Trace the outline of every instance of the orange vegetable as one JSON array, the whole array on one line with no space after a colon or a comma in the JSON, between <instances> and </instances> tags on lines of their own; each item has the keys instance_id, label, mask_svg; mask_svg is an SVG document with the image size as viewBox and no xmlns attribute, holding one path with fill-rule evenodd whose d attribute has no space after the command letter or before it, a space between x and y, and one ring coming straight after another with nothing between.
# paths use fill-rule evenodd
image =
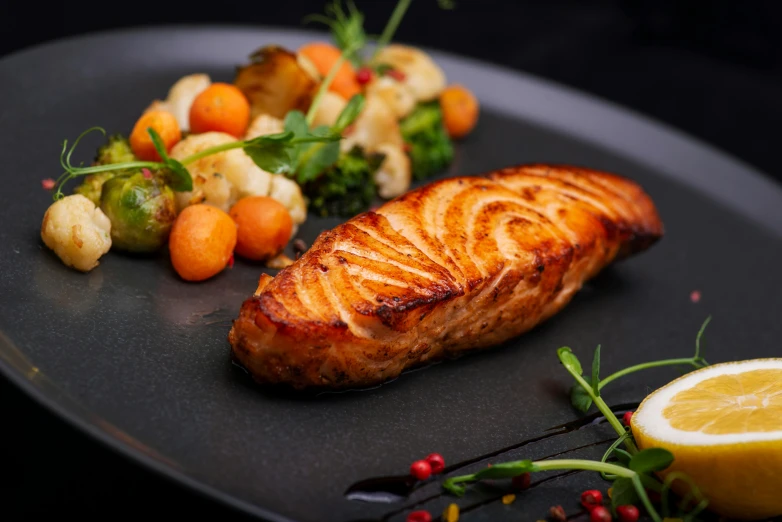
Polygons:
<instances>
[{"instance_id":1,"label":"orange vegetable","mask_svg":"<svg viewBox=\"0 0 782 522\"><path fill-rule=\"evenodd\" d=\"M238 227L236 250L237 254L248 259L261 261L271 259L282 251L290 239L294 222L285 206L273 198L265 196L255 196L240 199L230 210L230 215L236 223Z\"/></svg>"},{"instance_id":2,"label":"orange vegetable","mask_svg":"<svg viewBox=\"0 0 782 522\"><path fill-rule=\"evenodd\" d=\"M215 207L204 204L196 204L187 207L181 211L173 225L169 239L169 249L173 267L182 278L188 281L203 281L221 272L231 260L237 240L237 225L227 213Z\"/></svg>"},{"instance_id":3,"label":"orange vegetable","mask_svg":"<svg viewBox=\"0 0 782 522\"><path fill-rule=\"evenodd\" d=\"M174 115L167 111L159 110L151 110L143 114L136 123L130 135L129 140L132 151L139 159L146 161L160 161L161 158L155 148L147 129L151 127L159 134L165 146L167 153L177 143L182 139L181 131Z\"/></svg>"},{"instance_id":4,"label":"orange vegetable","mask_svg":"<svg viewBox=\"0 0 782 522\"><path fill-rule=\"evenodd\" d=\"M213 83L196 97L191 106L189 114L189 120L191 131L195 133L200 133L212 131L223 132L241 138L244 134L248 126L250 118L250 106L248 100L240 89L233 85L225 83Z\"/></svg>"},{"instance_id":5,"label":"orange vegetable","mask_svg":"<svg viewBox=\"0 0 782 522\"><path fill-rule=\"evenodd\" d=\"M450 85L440 94L440 103L443 114L443 119L445 127L450 137L456 139L461 138L470 133L475 126L477 122L479 114L479 102L472 92L460 85Z\"/></svg>"},{"instance_id":6,"label":"orange vegetable","mask_svg":"<svg viewBox=\"0 0 782 522\"><path fill-rule=\"evenodd\" d=\"M315 42L304 45L297 51L310 60L310 61L317 69L320 74L325 77L339 57L341 53L340 49L333 45L322 42ZM356 72L350 61L344 61L337 73L328 90L335 92L348 100L355 95L361 93L361 87L356 78Z\"/></svg>"}]
</instances>

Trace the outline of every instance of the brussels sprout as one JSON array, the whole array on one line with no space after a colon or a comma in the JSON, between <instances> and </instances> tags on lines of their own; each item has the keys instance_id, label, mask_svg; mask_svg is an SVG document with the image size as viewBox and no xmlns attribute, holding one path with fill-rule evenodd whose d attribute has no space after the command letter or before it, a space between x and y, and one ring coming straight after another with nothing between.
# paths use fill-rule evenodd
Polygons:
<instances>
[{"instance_id":1,"label":"brussels sprout","mask_svg":"<svg viewBox=\"0 0 782 522\"><path fill-rule=\"evenodd\" d=\"M131 149L128 139L118 133L109 137L106 143L99 148L96 154L94 164L99 165L138 161ZM74 189L74 193L80 194L88 198L97 206L100 204L102 186L104 182L119 174L127 173L128 171L120 169L115 171L101 172L87 176L81 184Z\"/></svg>"},{"instance_id":2,"label":"brussels sprout","mask_svg":"<svg viewBox=\"0 0 782 522\"><path fill-rule=\"evenodd\" d=\"M102 145L98 150L95 159L95 164L110 164L137 161L138 159L132 151L129 140L120 134L116 134L109 137L106 144Z\"/></svg>"},{"instance_id":3,"label":"brussels sprout","mask_svg":"<svg viewBox=\"0 0 782 522\"><path fill-rule=\"evenodd\" d=\"M83 195L89 199L94 205L99 206L100 204L102 188L105 181L112 178L117 174L114 171L97 173L87 176L81 184L74 189L74 193Z\"/></svg>"},{"instance_id":4,"label":"brussels sprout","mask_svg":"<svg viewBox=\"0 0 782 522\"><path fill-rule=\"evenodd\" d=\"M118 249L134 252L153 252L165 244L176 216L174 193L159 177L146 171L118 175L106 181L103 185L100 203L101 209L111 221L111 229L112 245Z\"/></svg>"}]
</instances>

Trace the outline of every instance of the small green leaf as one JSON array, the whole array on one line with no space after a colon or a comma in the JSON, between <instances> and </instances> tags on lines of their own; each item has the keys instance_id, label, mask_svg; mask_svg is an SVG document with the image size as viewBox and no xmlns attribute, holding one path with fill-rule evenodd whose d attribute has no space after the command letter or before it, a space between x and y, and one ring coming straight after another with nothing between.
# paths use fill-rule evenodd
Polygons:
<instances>
[{"instance_id":1,"label":"small green leaf","mask_svg":"<svg viewBox=\"0 0 782 522\"><path fill-rule=\"evenodd\" d=\"M300 139L304 139L319 140L312 143L308 143L300 145L300 151L295 172L297 181L301 184L307 183L314 180L329 167L336 163L339 157L340 148L339 143L340 135L332 132L331 129L325 126L320 126L315 128L309 133Z\"/></svg>"},{"instance_id":2,"label":"small green leaf","mask_svg":"<svg viewBox=\"0 0 782 522\"><path fill-rule=\"evenodd\" d=\"M465 493L466 487L460 484L453 482L452 479L448 479L443 482L442 487L449 492L454 495L458 497L462 497Z\"/></svg>"},{"instance_id":3,"label":"small green leaf","mask_svg":"<svg viewBox=\"0 0 782 522\"><path fill-rule=\"evenodd\" d=\"M599 385L600 381L599 377L600 363L600 355L601 347L602 346L598 345L595 351L593 359L592 368L592 376L590 382L594 395L600 397Z\"/></svg>"},{"instance_id":4,"label":"small green leaf","mask_svg":"<svg viewBox=\"0 0 782 522\"><path fill-rule=\"evenodd\" d=\"M564 366L574 373L581 376L583 372L581 364L578 359L569 347L562 347L557 350L557 354L560 361Z\"/></svg>"},{"instance_id":5,"label":"small green leaf","mask_svg":"<svg viewBox=\"0 0 782 522\"><path fill-rule=\"evenodd\" d=\"M191 191L193 188L193 183L192 178L188 170L181 162L169 157L164 162L170 173L170 174L167 178L167 182L174 191L183 192Z\"/></svg>"},{"instance_id":6,"label":"small green leaf","mask_svg":"<svg viewBox=\"0 0 782 522\"><path fill-rule=\"evenodd\" d=\"M674 460L673 454L669 451L662 448L649 448L639 452L632 457L629 463L630 469L640 474L648 473L665 469L671 465Z\"/></svg>"},{"instance_id":7,"label":"small green leaf","mask_svg":"<svg viewBox=\"0 0 782 522\"><path fill-rule=\"evenodd\" d=\"M486 468L474 474L474 478L477 480L511 478L527 472L535 472L537 469L532 460L522 460L496 464Z\"/></svg>"},{"instance_id":8,"label":"small green leaf","mask_svg":"<svg viewBox=\"0 0 782 522\"><path fill-rule=\"evenodd\" d=\"M290 131L281 133L262 136L249 141L243 148L245 152L261 169L274 174L286 174L294 172L294 160L291 153L293 149L291 142L294 137L294 133Z\"/></svg>"},{"instance_id":9,"label":"small green leaf","mask_svg":"<svg viewBox=\"0 0 782 522\"><path fill-rule=\"evenodd\" d=\"M571 403L577 410L585 413L589 410L592 404L592 399L588 392L583 387L578 384L575 385L570 388L570 395ZM589 377L583 377L590 385L591 378Z\"/></svg>"},{"instance_id":10,"label":"small green leaf","mask_svg":"<svg viewBox=\"0 0 782 522\"><path fill-rule=\"evenodd\" d=\"M355 94L349 101L338 117L334 125L332 126L331 131L337 134L342 134L343 131L356 120L364 106L365 99L363 95L359 94Z\"/></svg>"},{"instance_id":11,"label":"small green leaf","mask_svg":"<svg viewBox=\"0 0 782 522\"><path fill-rule=\"evenodd\" d=\"M622 505L627 505L636 504L640 500L634 484L631 478L623 477L619 477L612 483L611 505L615 508Z\"/></svg>"},{"instance_id":12,"label":"small green leaf","mask_svg":"<svg viewBox=\"0 0 782 522\"><path fill-rule=\"evenodd\" d=\"M154 128L148 126L147 131L150 136L154 146L160 156L165 163L168 158L168 156L163 140Z\"/></svg>"}]
</instances>

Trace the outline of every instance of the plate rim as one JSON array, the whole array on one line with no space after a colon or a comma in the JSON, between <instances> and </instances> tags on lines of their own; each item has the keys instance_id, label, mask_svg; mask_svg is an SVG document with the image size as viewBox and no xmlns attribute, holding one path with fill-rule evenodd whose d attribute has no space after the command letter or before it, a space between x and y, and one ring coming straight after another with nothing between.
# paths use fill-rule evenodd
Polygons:
<instances>
[{"instance_id":1,"label":"plate rim","mask_svg":"<svg viewBox=\"0 0 782 522\"><path fill-rule=\"evenodd\" d=\"M782 204L771 208L771 220L767 219L769 202L782 202L782 186L769 175L731 154L676 127L633 109L567 85L493 62L460 55L428 46L416 46L432 54L444 67L471 74L488 75L476 91L483 104L488 83L497 82L524 87L525 94L544 95L565 101L566 110L531 112L528 106L525 111L506 100L490 99L486 105L520 119L562 132L568 128L568 114L575 106L608 117L609 122L590 136L572 131L581 140L593 143L605 148L619 150L621 155L630 158L712 197L721 203L740 211L741 215L782 238ZM89 420L87 411L65 392L51 383L59 398L36 385L27 375L34 367L6 335L0 330L0 373L39 405L89 437L134 463L138 463L163 477L224 505L272 522L295 522L295 520L239 498L206 483L121 440ZM0 72L17 60L47 52L68 43L85 45L102 38L121 40L151 33L179 32L184 33L223 33L248 32L272 39L276 34L289 37L327 38L326 32L278 26L217 23L213 24L163 24L151 26L135 25L122 28L95 31L53 39L16 50L0 57ZM639 130L639 134L652 135L681 154L709 159L709 167L717 166L722 174L718 184L731 186L716 192L706 178L687 179L671 168L676 161L665 155L657 161L635 150L628 151L624 142L612 144L605 139L612 125L629 126ZM742 201L742 206L726 201L736 197L738 188L742 190L743 198L761 197L761 204L747 207L747 201ZM15 362L3 355L15 352L23 356Z\"/></svg>"}]
</instances>

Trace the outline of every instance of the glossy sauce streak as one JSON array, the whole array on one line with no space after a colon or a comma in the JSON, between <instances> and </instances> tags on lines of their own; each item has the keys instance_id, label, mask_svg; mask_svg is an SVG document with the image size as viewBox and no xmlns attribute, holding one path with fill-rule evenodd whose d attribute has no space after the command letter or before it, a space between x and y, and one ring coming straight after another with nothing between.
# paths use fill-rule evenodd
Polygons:
<instances>
[{"instance_id":1,"label":"glossy sauce streak","mask_svg":"<svg viewBox=\"0 0 782 522\"><path fill-rule=\"evenodd\" d=\"M428 483L417 481L410 474L369 478L355 483L349 487L344 496L349 500L380 503L390 503L403 501L418 487ZM525 440L504 448L445 467L443 474L449 473L472 464L491 458L533 443L572 432L588 426L604 423L606 417L597 412L570 422L549 428L544 434ZM445 493L438 493L422 499L413 504L395 510L372 522L385 521L393 516L441 497ZM616 439L612 438L581 446L568 449L538 460L553 458L577 450L612 442ZM463 507L460 512L471 511L501 498L497 496ZM610 409L618 414L635 409L639 403L630 403L615 406ZM542 483L572 474L578 471L569 471L531 483L530 488Z\"/></svg>"}]
</instances>

